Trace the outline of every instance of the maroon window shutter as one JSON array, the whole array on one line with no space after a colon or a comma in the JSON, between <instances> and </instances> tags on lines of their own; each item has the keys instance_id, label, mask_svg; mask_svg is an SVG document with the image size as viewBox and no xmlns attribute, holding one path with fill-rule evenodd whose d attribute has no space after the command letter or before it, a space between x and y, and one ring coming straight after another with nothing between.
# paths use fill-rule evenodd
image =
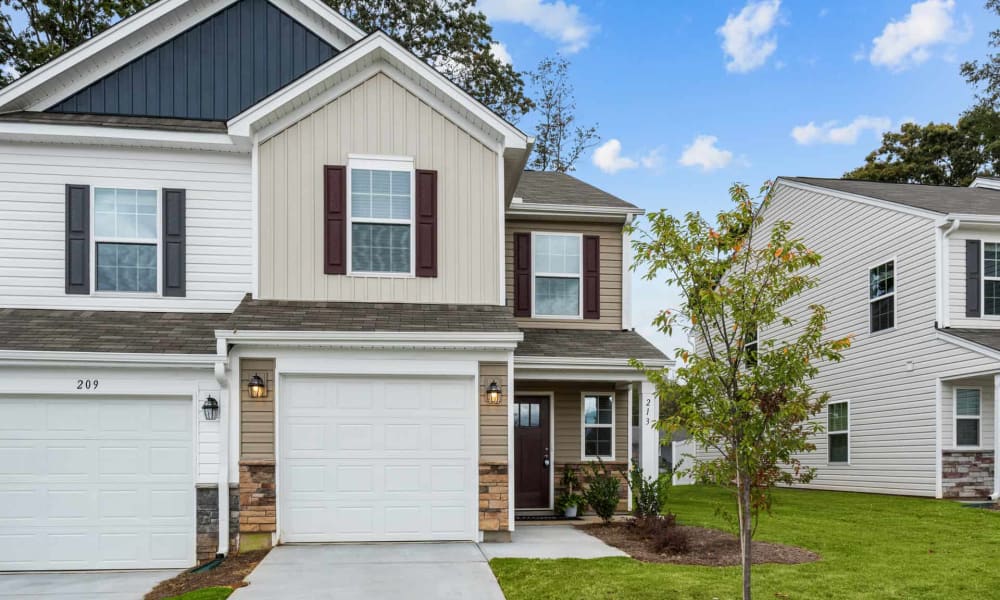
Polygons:
<instances>
[{"instance_id":1,"label":"maroon window shutter","mask_svg":"<svg viewBox=\"0 0 1000 600\"><path fill-rule=\"evenodd\" d=\"M600 236L589 236L583 236L583 292L584 306L583 315L585 319L600 319Z\"/></svg>"},{"instance_id":2,"label":"maroon window shutter","mask_svg":"<svg viewBox=\"0 0 1000 600\"><path fill-rule=\"evenodd\" d=\"M346 166L325 166L324 171L324 273L329 274L346 274Z\"/></svg>"},{"instance_id":3,"label":"maroon window shutter","mask_svg":"<svg viewBox=\"0 0 1000 600\"><path fill-rule=\"evenodd\" d=\"M415 170L415 204L416 208L415 223L415 245L416 249L415 266L415 273L417 277L438 277L437 264L437 171L429 170Z\"/></svg>"},{"instance_id":4,"label":"maroon window shutter","mask_svg":"<svg viewBox=\"0 0 1000 600\"><path fill-rule=\"evenodd\" d=\"M531 252L531 233L514 233L514 315L518 317L530 317L532 312L531 283L531 271L532 267Z\"/></svg>"}]
</instances>

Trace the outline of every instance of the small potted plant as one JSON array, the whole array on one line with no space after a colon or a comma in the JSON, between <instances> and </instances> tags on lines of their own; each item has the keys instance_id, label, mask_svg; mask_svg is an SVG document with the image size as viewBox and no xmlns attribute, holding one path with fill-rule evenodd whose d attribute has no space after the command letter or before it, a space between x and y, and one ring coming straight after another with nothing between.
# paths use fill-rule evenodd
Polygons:
<instances>
[{"instance_id":1,"label":"small potted plant","mask_svg":"<svg viewBox=\"0 0 1000 600\"><path fill-rule=\"evenodd\" d=\"M579 480L575 471L567 465L565 469L561 480L562 492L557 500L555 508L557 512L561 512L567 518L576 518L580 508L584 506L585 502L583 497L574 491L579 487Z\"/></svg>"}]
</instances>

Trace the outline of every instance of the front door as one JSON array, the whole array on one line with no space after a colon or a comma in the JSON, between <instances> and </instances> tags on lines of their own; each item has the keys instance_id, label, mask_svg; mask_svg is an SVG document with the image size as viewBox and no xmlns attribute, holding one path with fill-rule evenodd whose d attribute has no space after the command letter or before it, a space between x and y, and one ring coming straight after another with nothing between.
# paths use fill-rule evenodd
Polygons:
<instances>
[{"instance_id":1,"label":"front door","mask_svg":"<svg viewBox=\"0 0 1000 600\"><path fill-rule=\"evenodd\" d=\"M515 428L514 438L515 444L515 488L516 492L515 507L519 509L542 508L549 508L550 500L550 453L549 398L544 396L517 396L515 403L515 412L514 416Z\"/></svg>"}]
</instances>

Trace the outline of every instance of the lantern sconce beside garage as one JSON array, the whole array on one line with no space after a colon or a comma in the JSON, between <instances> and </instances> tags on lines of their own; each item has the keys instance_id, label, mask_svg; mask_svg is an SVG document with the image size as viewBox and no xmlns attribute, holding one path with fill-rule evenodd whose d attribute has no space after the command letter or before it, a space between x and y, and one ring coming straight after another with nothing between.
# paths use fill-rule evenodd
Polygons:
<instances>
[{"instance_id":1,"label":"lantern sconce beside garage","mask_svg":"<svg viewBox=\"0 0 1000 600\"><path fill-rule=\"evenodd\" d=\"M489 405L501 405L501 389L497 382L494 379L489 385L486 390L486 403Z\"/></svg>"},{"instance_id":2,"label":"lantern sconce beside garage","mask_svg":"<svg viewBox=\"0 0 1000 600\"><path fill-rule=\"evenodd\" d=\"M248 387L249 394L251 398L264 398L267 394L267 388L266 383L256 372L250 379Z\"/></svg>"},{"instance_id":3,"label":"lantern sconce beside garage","mask_svg":"<svg viewBox=\"0 0 1000 600\"><path fill-rule=\"evenodd\" d=\"M208 396L202 406L202 408L206 420L211 421L217 420L219 416L219 403L214 397Z\"/></svg>"}]
</instances>

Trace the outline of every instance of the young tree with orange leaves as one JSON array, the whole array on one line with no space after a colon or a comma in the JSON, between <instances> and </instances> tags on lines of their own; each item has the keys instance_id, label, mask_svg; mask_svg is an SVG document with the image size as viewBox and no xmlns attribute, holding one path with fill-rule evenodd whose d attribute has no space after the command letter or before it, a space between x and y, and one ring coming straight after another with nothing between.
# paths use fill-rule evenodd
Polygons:
<instances>
[{"instance_id":1,"label":"young tree with orange leaves","mask_svg":"<svg viewBox=\"0 0 1000 600\"><path fill-rule=\"evenodd\" d=\"M817 285L808 268L818 266L821 258L801 240L790 237L791 222L777 222L764 227L762 213L768 202L769 184L754 199L744 185L734 185L730 191L734 208L719 213L714 226L697 213L689 213L681 220L663 211L648 215L648 229L635 235L636 266L647 280L664 279L681 290L682 303L679 313L664 309L653 323L668 335L679 322L690 328L696 341L694 351L679 350L676 383L670 383L662 370L646 370L647 375L660 391L669 390L677 405L676 414L658 424L664 430L684 428L699 447L708 449L712 457L698 460L689 469L697 481L728 487L735 492L743 574L743 599L751 599L751 541L759 512L771 510L773 486L809 482L815 469L804 467L797 456L816 449L809 439L822 431L822 424L813 419L829 401L828 394L817 393L809 384L823 361L838 361L851 342L849 338L831 340L823 336L828 313L821 305L810 305L807 319L796 322L784 313L803 292Z\"/></svg>"}]
</instances>

